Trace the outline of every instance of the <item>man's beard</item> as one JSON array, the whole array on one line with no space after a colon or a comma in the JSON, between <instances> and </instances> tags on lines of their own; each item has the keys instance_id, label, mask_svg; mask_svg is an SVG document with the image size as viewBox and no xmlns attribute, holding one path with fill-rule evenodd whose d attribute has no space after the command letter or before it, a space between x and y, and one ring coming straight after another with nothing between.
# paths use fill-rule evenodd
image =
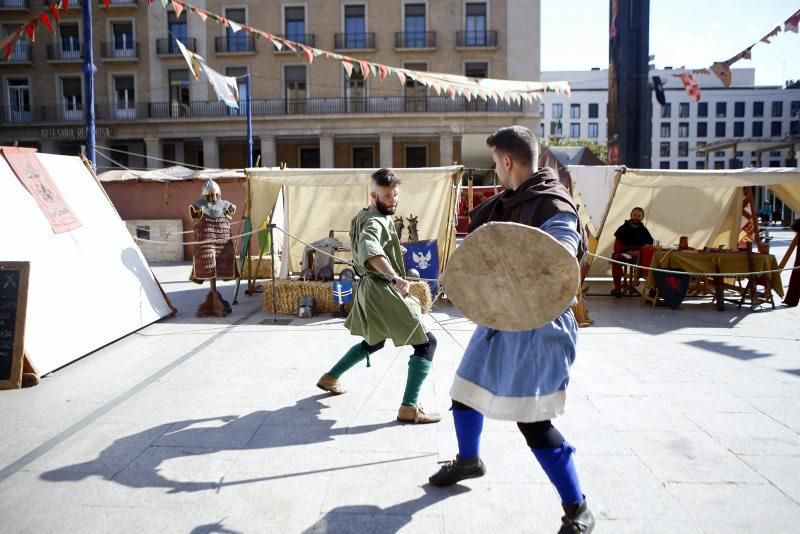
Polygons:
<instances>
[{"instance_id":1,"label":"man's beard","mask_svg":"<svg viewBox=\"0 0 800 534\"><path fill-rule=\"evenodd\" d=\"M635 227L637 227L640 225L640 221L631 219L630 222L631 225Z\"/></svg>"},{"instance_id":2,"label":"man's beard","mask_svg":"<svg viewBox=\"0 0 800 534\"><path fill-rule=\"evenodd\" d=\"M396 206L389 207L389 206L383 203L379 199L375 199L376 208L383 215L387 216L395 214L396 210Z\"/></svg>"}]
</instances>

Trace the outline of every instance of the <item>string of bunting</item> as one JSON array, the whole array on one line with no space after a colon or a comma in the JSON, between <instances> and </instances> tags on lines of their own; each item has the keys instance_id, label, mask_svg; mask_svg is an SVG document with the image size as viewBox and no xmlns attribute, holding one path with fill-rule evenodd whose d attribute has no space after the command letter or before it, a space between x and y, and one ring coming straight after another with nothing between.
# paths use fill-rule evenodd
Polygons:
<instances>
[{"instance_id":1,"label":"string of bunting","mask_svg":"<svg viewBox=\"0 0 800 534\"><path fill-rule=\"evenodd\" d=\"M355 72L365 79L372 76L382 81L389 77L395 77L403 84L410 79L432 89L439 95L446 95L452 98L463 97L469 101L476 99L512 102L520 104L524 101L528 103L541 99L544 92L551 91L558 93L570 94L570 86L566 81L544 82L518 81L470 77L400 68L351 57L304 44L239 23L183 0L160 0L165 9L171 4L177 17L185 11L192 13L205 22L210 18L235 34L242 30L258 39L264 39L269 42L279 51L286 49L305 59L309 63L320 57L340 62L349 77ZM70 0L57 0L0 41L0 53L7 62L16 43L24 33L31 42L35 42L37 25L41 23L54 34L53 19L57 25L60 19L60 12L65 12L69 8ZM110 0L102 0L104 7L110 10ZM149 7L153 4L153 0L146 0Z\"/></svg>"},{"instance_id":2,"label":"string of bunting","mask_svg":"<svg viewBox=\"0 0 800 534\"><path fill-rule=\"evenodd\" d=\"M754 46L758 45L759 43L770 44L772 39L782 32L780 31L798 33L798 27L800 24L800 8L795 13L786 19L783 23L783 30L779 24L760 39L749 46L734 56L724 61L717 61L707 68L699 69L694 69L688 72L673 74L673 76L680 78L689 97L697 103L701 98L701 92L700 87L695 78L694 74L714 74L722 83L726 88L729 87L732 81L733 74L730 67L735 63L743 59L751 59L751 52Z\"/></svg>"}]
</instances>

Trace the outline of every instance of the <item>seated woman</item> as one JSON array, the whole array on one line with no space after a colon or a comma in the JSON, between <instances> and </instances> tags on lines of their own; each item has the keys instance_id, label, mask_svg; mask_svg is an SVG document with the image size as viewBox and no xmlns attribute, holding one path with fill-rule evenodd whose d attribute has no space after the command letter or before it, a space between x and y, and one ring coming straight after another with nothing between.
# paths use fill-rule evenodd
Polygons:
<instances>
[{"instance_id":1,"label":"seated woman","mask_svg":"<svg viewBox=\"0 0 800 534\"><path fill-rule=\"evenodd\" d=\"M615 241L612 259L625 262L636 263L643 245L653 245L653 238L642 222L644 215L644 209L636 206L631 212L630 219L625 221L615 232ZM614 283L614 288L610 293L617 298L622 297L622 284L623 266L617 263L612 263L612 275Z\"/></svg>"}]
</instances>

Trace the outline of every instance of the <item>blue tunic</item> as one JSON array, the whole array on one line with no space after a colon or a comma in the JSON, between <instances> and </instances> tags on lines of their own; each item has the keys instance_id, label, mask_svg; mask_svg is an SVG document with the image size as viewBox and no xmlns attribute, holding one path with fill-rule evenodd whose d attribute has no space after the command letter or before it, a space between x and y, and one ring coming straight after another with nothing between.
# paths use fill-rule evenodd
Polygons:
<instances>
[{"instance_id":1,"label":"blue tunic","mask_svg":"<svg viewBox=\"0 0 800 534\"><path fill-rule=\"evenodd\" d=\"M541 421L551 419L563 413L566 399L566 387L569 381L569 369L575 358L578 326L571 309L567 308L562 314L546 325L532 330L516 332L500 331L478 325L471 339L456 374L450 394L451 398L475 409L490 418L525 422ZM580 240L577 218L574 214L560 212L543 223L539 228L552 236L576 255Z\"/></svg>"}]
</instances>

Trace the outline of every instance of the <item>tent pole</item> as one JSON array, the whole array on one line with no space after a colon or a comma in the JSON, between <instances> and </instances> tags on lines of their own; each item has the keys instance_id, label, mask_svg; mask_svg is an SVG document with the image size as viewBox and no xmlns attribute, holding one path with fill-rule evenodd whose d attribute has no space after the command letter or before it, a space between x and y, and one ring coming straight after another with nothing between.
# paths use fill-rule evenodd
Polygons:
<instances>
[{"instance_id":1,"label":"tent pole","mask_svg":"<svg viewBox=\"0 0 800 534\"><path fill-rule=\"evenodd\" d=\"M96 142L94 75L97 69L93 62L93 36L92 1L85 1L82 6L83 12L83 70L86 93L85 100L86 146L86 155L92 166L93 170L97 169L95 148Z\"/></svg>"},{"instance_id":2,"label":"tent pole","mask_svg":"<svg viewBox=\"0 0 800 534\"><path fill-rule=\"evenodd\" d=\"M273 318L273 323L277 323L276 295L276 285L274 267L275 262L274 247L274 238L273 231L276 226L274 223L270 222L269 226L270 236L270 253L273 267L271 275L272 281L272 296Z\"/></svg>"},{"instance_id":3,"label":"tent pole","mask_svg":"<svg viewBox=\"0 0 800 534\"><path fill-rule=\"evenodd\" d=\"M246 101L247 141L248 145L247 160L248 169L253 167L253 149L252 118L251 93L251 76L249 73L244 76L246 91Z\"/></svg>"}]
</instances>

